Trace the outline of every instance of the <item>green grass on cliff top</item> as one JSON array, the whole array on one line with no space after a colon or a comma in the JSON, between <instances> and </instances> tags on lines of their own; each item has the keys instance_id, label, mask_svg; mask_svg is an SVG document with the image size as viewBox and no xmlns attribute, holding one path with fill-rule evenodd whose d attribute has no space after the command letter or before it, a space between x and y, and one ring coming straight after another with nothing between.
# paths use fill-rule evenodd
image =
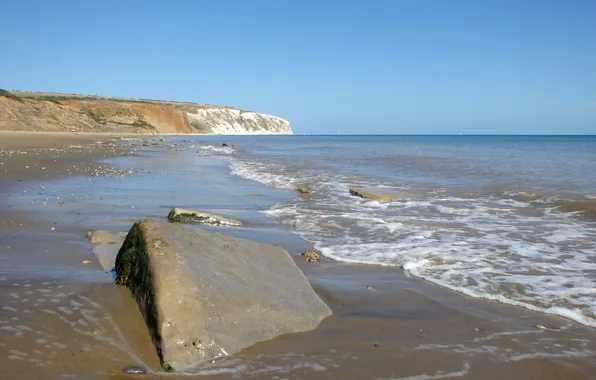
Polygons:
<instances>
[{"instance_id":1,"label":"green grass on cliff top","mask_svg":"<svg viewBox=\"0 0 596 380\"><path fill-rule=\"evenodd\" d=\"M22 102L22 99L19 97L3 89L0 89L0 96L1 96L14 100L21 102Z\"/></svg>"}]
</instances>

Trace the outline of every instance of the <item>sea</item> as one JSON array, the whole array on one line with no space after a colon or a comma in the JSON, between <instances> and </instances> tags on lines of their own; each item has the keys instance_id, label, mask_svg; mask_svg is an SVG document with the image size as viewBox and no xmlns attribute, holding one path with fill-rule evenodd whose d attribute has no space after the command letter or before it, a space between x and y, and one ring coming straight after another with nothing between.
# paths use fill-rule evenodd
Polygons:
<instances>
[{"instance_id":1,"label":"sea","mask_svg":"<svg viewBox=\"0 0 596 380\"><path fill-rule=\"evenodd\" d=\"M149 218L164 220L172 207L196 209L243 221L243 227L190 226L280 246L296 257L313 247L323 254L320 264L299 264L334 313L315 333L284 337L206 365L185 369L183 375L240 378L321 378L432 379L507 374L530 371L554 378L576 378L575 369L590 379L595 355L593 333L571 321L596 328L596 136L179 136L152 137L123 137L118 139L127 154L101 159L101 174L40 176L5 183L1 201L5 235L0 236L0 333L0 362L10 374L25 370L64 377L90 373L109 377L131 364L156 369L160 367L141 320L129 313L137 307L123 289L113 288L113 268L119 244L90 246L86 232L96 230L125 233L136 220ZM353 186L374 188L410 195L384 204L349 194ZM500 302L566 318L559 321L481 301L471 303L455 293L492 303ZM451 294L421 281L457 292ZM295 190L310 187L307 195ZM73 167L85 164L72 160ZM448 311L463 308L461 314Z\"/></svg>"},{"instance_id":2,"label":"sea","mask_svg":"<svg viewBox=\"0 0 596 380\"><path fill-rule=\"evenodd\" d=\"M227 164L232 175L272 187L294 191L298 185L308 185L311 193L287 198L259 211L264 215L282 224L310 243L328 259L343 262L394 267L411 275L471 297L493 300L571 319L585 325L596 327L596 136L469 136L334 135L330 136L226 136L198 137L190 147L217 157ZM351 186L378 188L406 193L412 197L384 203L352 196L349 192Z\"/></svg>"}]
</instances>

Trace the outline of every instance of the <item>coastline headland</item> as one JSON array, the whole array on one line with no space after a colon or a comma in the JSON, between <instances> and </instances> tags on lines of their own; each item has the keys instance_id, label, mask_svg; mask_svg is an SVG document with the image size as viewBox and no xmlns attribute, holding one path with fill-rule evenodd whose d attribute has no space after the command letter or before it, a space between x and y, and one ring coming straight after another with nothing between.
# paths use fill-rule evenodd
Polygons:
<instances>
[{"instance_id":1,"label":"coastline headland","mask_svg":"<svg viewBox=\"0 0 596 380\"><path fill-rule=\"evenodd\" d=\"M90 132L169 134L208 134L231 135L292 134L292 130L288 121L276 116L256 112L241 110L233 107L158 100L114 98L84 95L28 92L10 92L0 89L0 131Z\"/></svg>"}]
</instances>

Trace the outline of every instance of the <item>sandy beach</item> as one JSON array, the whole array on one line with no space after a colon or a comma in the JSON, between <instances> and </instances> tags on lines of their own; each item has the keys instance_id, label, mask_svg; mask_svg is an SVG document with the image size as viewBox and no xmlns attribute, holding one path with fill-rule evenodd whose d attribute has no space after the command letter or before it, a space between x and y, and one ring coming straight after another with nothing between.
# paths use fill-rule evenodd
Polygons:
<instances>
[{"instance_id":1,"label":"sandy beach","mask_svg":"<svg viewBox=\"0 0 596 380\"><path fill-rule=\"evenodd\" d=\"M19 379L76 378L121 379L132 378L121 370L130 364L147 368L149 373L138 378L267 379L484 379L593 379L596 372L596 330L565 319L491 301L473 299L407 275L399 268L339 263L326 258L317 264L305 263L299 255L313 246L285 227L257 213L272 203L299 195L230 176L225 162L181 150L168 142L158 142L160 146L145 148L137 141L120 141L117 135L17 133L1 133L0 138L0 347L1 378ZM224 233L279 245L287 250L334 313L312 332L287 335L251 347L238 354L208 365L190 374L164 374L138 309L127 290L114 286L111 273L102 266L85 234L89 230L127 231L134 220L145 218L165 218L168 208L186 203L226 212L250 222L242 229L223 228ZM191 182L192 178L210 178L204 184Z\"/></svg>"}]
</instances>

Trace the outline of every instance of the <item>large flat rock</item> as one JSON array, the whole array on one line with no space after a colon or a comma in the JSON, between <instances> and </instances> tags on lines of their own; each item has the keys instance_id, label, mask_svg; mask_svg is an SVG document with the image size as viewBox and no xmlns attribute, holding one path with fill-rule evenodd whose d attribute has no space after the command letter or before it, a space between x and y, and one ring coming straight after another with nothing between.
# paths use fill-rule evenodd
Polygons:
<instances>
[{"instance_id":1,"label":"large flat rock","mask_svg":"<svg viewBox=\"0 0 596 380\"><path fill-rule=\"evenodd\" d=\"M152 220L144 220L135 223L128 234L116 259L117 283L128 287L139 304L165 369L178 370L226 355L231 355L255 343L271 339L281 334L307 331L316 328L323 319L332 313L314 291L289 254L281 248L211 232L206 232L180 225Z\"/></svg>"},{"instance_id":2,"label":"large flat rock","mask_svg":"<svg viewBox=\"0 0 596 380\"><path fill-rule=\"evenodd\" d=\"M351 187L349 191L351 195L373 200L380 202L388 202L408 198L413 198L414 196L410 194L389 189L382 188L362 187Z\"/></svg>"}]
</instances>

